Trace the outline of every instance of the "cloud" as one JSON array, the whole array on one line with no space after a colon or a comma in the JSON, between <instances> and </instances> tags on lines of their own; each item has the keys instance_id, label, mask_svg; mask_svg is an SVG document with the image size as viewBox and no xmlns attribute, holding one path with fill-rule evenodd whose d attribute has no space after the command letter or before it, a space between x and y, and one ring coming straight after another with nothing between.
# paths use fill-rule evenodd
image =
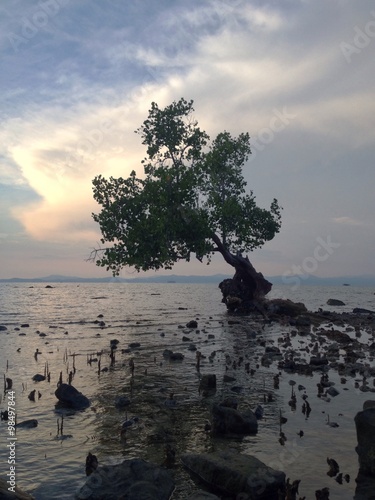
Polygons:
<instances>
[{"instance_id":1,"label":"cloud","mask_svg":"<svg viewBox=\"0 0 375 500\"><path fill-rule=\"evenodd\" d=\"M91 181L96 174L125 178L133 168L141 175L145 149L134 131L144 121L152 100L163 106L181 97L194 100L196 118L211 137L225 128L235 135L246 130L252 136L254 155L243 173L261 205L267 207L275 195L284 207L282 232L256 256L275 274L278 266L304 258L317 238L338 230L343 249L347 237L341 227L368 225L375 207L372 194L375 116L373 87L372 41L348 64L340 48L340 42L353 40L355 26L365 26L370 19L371 1L353 5L349 2L268 2L236 0L198 1L123 2L115 0L101 2L50 0L59 7L55 14L50 13L45 26L35 26L36 15L42 5L19 0L2 8L0 45L2 49L0 93L0 181L3 185L4 234L23 236L22 241L73 248L93 246L100 236L90 214L98 210L92 198ZM275 114L286 109L293 119L276 133L271 128ZM15 49L9 38L9 33L25 36L25 21L38 29ZM255 148L255 140L261 141L261 148Z\"/></svg>"},{"instance_id":2,"label":"cloud","mask_svg":"<svg viewBox=\"0 0 375 500\"><path fill-rule=\"evenodd\" d=\"M366 225L363 221L357 220L350 217L344 216L340 217L337 217L333 218L333 221L338 224L352 226L362 226Z\"/></svg>"}]
</instances>

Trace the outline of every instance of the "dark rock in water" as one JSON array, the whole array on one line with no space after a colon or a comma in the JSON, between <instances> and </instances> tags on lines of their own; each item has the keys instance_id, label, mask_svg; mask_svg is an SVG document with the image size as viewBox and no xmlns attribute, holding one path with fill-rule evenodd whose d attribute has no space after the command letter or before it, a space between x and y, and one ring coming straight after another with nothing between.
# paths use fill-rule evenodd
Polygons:
<instances>
[{"instance_id":1,"label":"dark rock in water","mask_svg":"<svg viewBox=\"0 0 375 500\"><path fill-rule=\"evenodd\" d=\"M375 408L375 400L368 400L364 402L363 406L363 410L369 409L371 408Z\"/></svg>"},{"instance_id":2,"label":"dark rock in water","mask_svg":"<svg viewBox=\"0 0 375 500\"><path fill-rule=\"evenodd\" d=\"M243 386L232 386L230 389L231 391L236 393L239 394L243 392L244 388Z\"/></svg>"},{"instance_id":3,"label":"dark rock in water","mask_svg":"<svg viewBox=\"0 0 375 500\"><path fill-rule=\"evenodd\" d=\"M188 500L219 500L221 499L217 496L213 494L201 490L192 494L192 495L188 497Z\"/></svg>"},{"instance_id":4,"label":"dark rock in water","mask_svg":"<svg viewBox=\"0 0 375 500\"><path fill-rule=\"evenodd\" d=\"M133 342L129 344L129 348L133 349L138 348L142 345L138 342Z\"/></svg>"},{"instance_id":5,"label":"dark rock in water","mask_svg":"<svg viewBox=\"0 0 375 500\"><path fill-rule=\"evenodd\" d=\"M8 328L4 325L0 325L0 331L6 331L7 329Z\"/></svg>"},{"instance_id":6,"label":"dark rock in water","mask_svg":"<svg viewBox=\"0 0 375 500\"><path fill-rule=\"evenodd\" d=\"M341 393L336 389L337 388L331 386L331 387L328 388L327 391L326 391L329 396L334 397L335 397Z\"/></svg>"},{"instance_id":7,"label":"dark rock in water","mask_svg":"<svg viewBox=\"0 0 375 500\"><path fill-rule=\"evenodd\" d=\"M262 406L260 405L258 405L255 410L254 413L257 419L261 419L262 418L264 414L264 410Z\"/></svg>"},{"instance_id":8,"label":"dark rock in water","mask_svg":"<svg viewBox=\"0 0 375 500\"><path fill-rule=\"evenodd\" d=\"M327 305L336 306L343 306L346 304L342 301L337 299L328 299L327 304Z\"/></svg>"},{"instance_id":9,"label":"dark rock in water","mask_svg":"<svg viewBox=\"0 0 375 500\"><path fill-rule=\"evenodd\" d=\"M176 353L168 349L165 349L163 352L163 357L164 357L170 360L175 361L183 360L184 359L184 355L181 353Z\"/></svg>"},{"instance_id":10,"label":"dark rock in water","mask_svg":"<svg viewBox=\"0 0 375 500\"><path fill-rule=\"evenodd\" d=\"M130 405L131 402L129 398L125 396L121 395L122 396L117 396L115 399L115 407L118 409L122 409Z\"/></svg>"},{"instance_id":11,"label":"dark rock in water","mask_svg":"<svg viewBox=\"0 0 375 500\"><path fill-rule=\"evenodd\" d=\"M346 333L338 330L321 330L318 334L326 336L328 339L333 340L340 343L351 343L352 341L351 337Z\"/></svg>"},{"instance_id":12,"label":"dark rock in water","mask_svg":"<svg viewBox=\"0 0 375 500\"><path fill-rule=\"evenodd\" d=\"M265 351L266 353L271 354L280 354L280 349L276 346L266 346Z\"/></svg>"},{"instance_id":13,"label":"dark rock in water","mask_svg":"<svg viewBox=\"0 0 375 500\"><path fill-rule=\"evenodd\" d=\"M240 498L240 494L245 498L250 498L253 500L276 500L280 498L279 493L280 489L282 493L285 489L285 474L269 467L255 457L227 451L201 454L184 454L181 458L182 463L192 472L213 489L226 497L235 498Z\"/></svg>"},{"instance_id":14,"label":"dark rock in water","mask_svg":"<svg viewBox=\"0 0 375 500\"><path fill-rule=\"evenodd\" d=\"M17 422L16 427L20 428L29 429L34 428L38 426L38 421L35 419L30 419L18 423ZM1 499L1 495L0 497Z\"/></svg>"},{"instance_id":15,"label":"dark rock in water","mask_svg":"<svg viewBox=\"0 0 375 500\"><path fill-rule=\"evenodd\" d=\"M20 328L28 328L30 325L27 323L19 325L22 327Z\"/></svg>"},{"instance_id":16,"label":"dark rock in water","mask_svg":"<svg viewBox=\"0 0 375 500\"><path fill-rule=\"evenodd\" d=\"M312 322L310 317L308 316L300 315L290 322L291 325L299 327L306 327L311 326L311 324Z\"/></svg>"},{"instance_id":17,"label":"dark rock in water","mask_svg":"<svg viewBox=\"0 0 375 500\"><path fill-rule=\"evenodd\" d=\"M312 356L310 359L310 365L316 366L320 366L327 365L328 363L328 359L324 357L318 357Z\"/></svg>"},{"instance_id":18,"label":"dark rock in water","mask_svg":"<svg viewBox=\"0 0 375 500\"><path fill-rule=\"evenodd\" d=\"M184 359L184 355L181 353L176 352L172 352L172 353L169 357L170 360L173 361L182 361Z\"/></svg>"},{"instance_id":19,"label":"dark rock in water","mask_svg":"<svg viewBox=\"0 0 375 500\"><path fill-rule=\"evenodd\" d=\"M219 405L214 405L212 411L212 430L213 434L228 435L239 435L256 434L258 429L258 423L255 415L250 409L242 413L235 409Z\"/></svg>"},{"instance_id":20,"label":"dark rock in water","mask_svg":"<svg viewBox=\"0 0 375 500\"><path fill-rule=\"evenodd\" d=\"M16 486L14 488L14 492L13 492L8 489L10 485L6 482L9 481L9 477L6 477L6 479L0 478L0 499L3 500L35 500L35 498L30 495Z\"/></svg>"},{"instance_id":21,"label":"dark rock in water","mask_svg":"<svg viewBox=\"0 0 375 500\"><path fill-rule=\"evenodd\" d=\"M206 390L216 390L216 375L214 374L203 374L201 378L199 386L199 390L201 391Z\"/></svg>"},{"instance_id":22,"label":"dark rock in water","mask_svg":"<svg viewBox=\"0 0 375 500\"><path fill-rule=\"evenodd\" d=\"M355 493L354 500L374 500L375 496L374 494L375 490L375 478L363 475L364 474L359 473L356 479L356 488Z\"/></svg>"},{"instance_id":23,"label":"dark rock in water","mask_svg":"<svg viewBox=\"0 0 375 500\"><path fill-rule=\"evenodd\" d=\"M359 473L365 476L375 477L375 408L369 408L357 413L355 417L355 422L357 434L357 440L358 444L355 451L358 453L359 463Z\"/></svg>"},{"instance_id":24,"label":"dark rock in water","mask_svg":"<svg viewBox=\"0 0 375 500\"><path fill-rule=\"evenodd\" d=\"M32 378L33 381L38 382L43 381L47 378L44 375L40 374L35 374Z\"/></svg>"},{"instance_id":25,"label":"dark rock in water","mask_svg":"<svg viewBox=\"0 0 375 500\"><path fill-rule=\"evenodd\" d=\"M130 427L138 423L140 418L135 416L127 420L122 423L121 428L123 430L125 430Z\"/></svg>"},{"instance_id":26,"label":"dark rock in water","mask_svg":"<svg viewBox=\"0 0 375 500\"><path fill-rule=\"evenodd\" d=\"M296 303L288 299L274 299L265 303L267 311L270 314L283 315L293 317L295 317L307 312L306 306L302 303Z\"/></svg>"},{"instance_id":27,"label":"dark rock in water","mask_svg":"<svg viewBox=\"0 0 375 500\"><path fill-rule=\"evenodd\" d=\"M66 384L62 384L56 389L55 394L57 398L63 405L76 409L84 409L90 406L90 402L88 398L71 385Z\"/></svg>"},{"instance_id":28,"label":"dark rock in water","mask_svg":"<svg viewBox=\"0 0 375 500\"><path fill-rule=\"evenodd\" d=\"M188 328L192 328L191 329L199 327L198 326L198 325L197 321L193 320L192 320L190 321L186 324L187 329Z\"/></svg>"},{"instance_id":29,"label":"dark rock in water","mask_svg":"<svg viewBox=\"0 0 375 500\"><path fill-rule=\"evenodd\" d=\"M369 309L359 308L354 308L353 311L354 314L375 314L375 311L367 310Z\"/></svg>"},{"instance_id":30,"label":"dark rock in water","mask_svg":"<svg viewBox=\"0 0 375 500\"><path fill-rule=\"evenodd\" d=\"M172 477L169 471L160 467L140 459L130 459L116 465L98 467L87 479L85 483L75 495L76 500L91 500L112 499L126 498L128 500L168 500L170 497L175 487Z\"/></svg>"},{"instance_id":31,"label":"dark rock in water","mask_svg":"<svg viewBox=\"0 0 375 500\"><path fill-rule=\"evenodd\" d=\"M230 398L228 397L218 404L221 406L236 409L238 408L238 402L236 398Z\"/></svg>"}]
</instances>

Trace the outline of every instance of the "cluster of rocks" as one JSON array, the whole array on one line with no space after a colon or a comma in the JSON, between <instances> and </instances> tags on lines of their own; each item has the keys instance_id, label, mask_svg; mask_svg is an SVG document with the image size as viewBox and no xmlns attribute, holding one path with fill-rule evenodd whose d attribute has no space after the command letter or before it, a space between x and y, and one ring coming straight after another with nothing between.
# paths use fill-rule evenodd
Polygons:
<instances>
[{"instance_id":1,"label":"cluster of rocks","mask_svg":"<svg viewBox=\"0 0 375 500\"><path fill-rule=\"evenodd\" d=\"M277 500L285 489L285 474L268 467L255 457L236 453L229 451L199 454L189 453L181 455L181 462L193 475L203 481L207 488L219 495L228 495L232 498L247 498L263 500ZM168 500L176 487L172 473L167 469L141 459L129 459L119 464L108 466L99 466L88 477L84 485L80 488L75 497L78 500L115 500L122 498L129 500L149 499L156 500ZM208 499L220 499L215 494L202 491L191 494L188 500Z\"/></svg>"},{"instance_id":2,"label":"cluster of rocks","mask_svg":"<svg viewBox=\"0 0 375 500\"><path fill-rule=\"evenodd\" d=\"M292 335L286 334L277 345L264 345L264 352L260 361L262 365L269 366L276 361L278 369L293 373L310 374L316 371L324 373L334 367L342 377L359 374L375 377L375 369L365 362L363 353L375 355L375 343L365 344L359 341L358 331L366 326L375 328L375 316L369 311L360 309L352 313L334 313L327 311L309 312L303 304L280 299L255 308L256 314L260 314L270 322L275 321L295 327L294 335L304 335L309 332L308 345L304 348L308 359L300 359L293 354ZM284 472L272 469L254 457L229 451L217 451L209 453L183 453L179 459L193 477L204 482L210 493L200 492L192 494L188 500L211 499L227 496L235 498L276 499L284 498L287 484ZM76 494L76 499L124 498L131 499L148 498L158 500L170 499L175 487L173 471L141 459L131 459L115 465L97 467L87 478L85 483ZM213 436L235 437L257 433L260 414L247 408L239 409L237 400L228 398L211 406L211 421L206 430L211 432ZM359 459L359 485L365 485L375 474L375 401L365 402L364 409L355 416L358 444L356 449ZM54 393L61 404L76 410L84 410L90 406L90 400L71 385L60 383ZM216 391L216 376L212 374L200 375L199 392L206 397ZM165 349L162 356L171 363L184 361L184 354ZM340 392L322 377L321 383L324 394L334 398ZM119 411L126 408L132 403L128 397L122 395L115 398L114 405ZM197 329L198 323L194 319L186 324L186 328ZM364 381L360 389L364 391L374 390ZM111 340L111 352L116 350L118 341ZM351 324L351 331L345 332L337 329ZM24 427L33 427L38 422L26 421ZM140 347L140 343L132 343L127 351ZM34 381L44 380L45 376L34 376ZM31 498L27 495L8 498ZM132 418L123 423L132 425ZM344 362L339 360L344 350ZM176 400L170 398L168 407ZM348 334L354 331L356 339ZM358 500L363 500L358 491Z\"/></svg>"}]
</instances>

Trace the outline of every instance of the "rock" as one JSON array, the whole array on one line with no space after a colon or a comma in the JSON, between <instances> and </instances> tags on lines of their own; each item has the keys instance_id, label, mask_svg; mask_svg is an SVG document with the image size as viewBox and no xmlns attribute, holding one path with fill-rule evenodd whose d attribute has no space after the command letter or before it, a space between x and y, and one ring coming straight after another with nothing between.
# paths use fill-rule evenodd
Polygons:
<instances>
[{"instance_id":1,"label":"rock","mask_svg":"<svg viewBox=\"0 0 375 500\"><path fill-rule=\"evenodd\" d=\"M0 478L0 499L3 500L34 500L34 497L33 497L16 486L14 488L14 492L7 490L11 486L6 482L9 481L9 477L5 478L7 479Z\"/></svg>"},{"instance_id":2,"label":"rock","mask_svg":"<svg viewBox=\"0 0 375 500\"><path fill-rule=\"evenodd\" d=\"M172 353L169 358L172 361L182 361L184 359L184 355L182 353L172 352Z\"/></svg>"},{"instance_id":3,"label":"rock","mask_svg":"<svg viewBox=\"0 0 375 500\"><path fill-rule=\"evenodd\" d=\"M323 330L319 331L319 334L322 335L326 336L328 339L333 340L339 343L350 343L354 341L351 338L347 333L331 329L333 330Z\"/></svg>"},{"instance_id":4,"label":"rock","mask_svg":"<svg viewBox=\"0 0 375 500\"><path fill-rule=\"evenodd\" d=\"M184 454L181 458L182 463L192 472L201 479L215 491L219 490L222 495L232 498L240 498L241 494L244 498L250 498L253 500L275 500L279 499L278 490L284 491L285 487L285 475L282 471L277 471L267 466L255 457L227 451L200 454Z\"/></svg>"},{"instance_id":5,"label":"rock","mask_svg":"<svg viewBox=\"0 0 375 500\"><path fill-rule=\"evenodd\" d=\"M163 352L163 357L164 357L172 361L181 361L184 359L184 355L181 353L174 352L168 349L165 349Z\"/></svg>"},{"instance_id":6,"label":"rock","mask_svg":"<svg viewBox=\"0 0 375 500\"><path fill-rule=\"evenodd\" d=\"M355 422L357 434L357 440L358 444L355 451L358 453L359 463L359 473L365 476L375 477L375 408L369 408L357 413L355 417Z\"/></svg>"},{"instance_id":7,"label":"rock","mask_svg":"<svg viewBox=\"0 0 375 500\"><path fill-rule=\"evenodd\" d=\"M138 342L133 342L129 344L129 348L133 349L138 348L142 345Z\"/></svg>"},{"instance_id":8,"label":"rock","mask_svg":"<svg viewBox=\"0 0 375 500\"><path fill-rule=\"evenodd\" d=\"M212 411L212 430L213 434L230 435L237 435L256 434L258 429L258 423L255 415L250 409L242 413L233 408L227 407L220 405L214 405Z\"/></svg>"},{"instance_id":9,"label":"rock","mask_svg":"<svg viewBox=\"0 0 375 500\"><path fill-rule=\"evenodd\" d=\"M192 320L190 321L186 324L187 329L188 328L193 329L198 327L198 325L197 321L193 320Z\"/></svg>"},{"instance_id":10,"label":"rock","mask_svg":"<svg viewBox=\"0 0 375 500\"><path fill-rule=\"evenodd\" d=\"M8 328L4 325L0 325L0 331L6 331L7 329Z\"/></svg>"},{"instance_id":11,"label":"rock","mask_svg":"<svg viewBox=\"0 0 375 500\"><path fill-rule=\"evenodd\" d=\"M375 482L375 478L369 477L359 473L356 479L356 488L355 493L354 500L374 500Z\"/></svg>"},{"instance_id":12,"label":"rock","mask_svg":"<svg viewBox=\"0 0 375 500\"><path fill-rule=\"evenodd\" d=\"M264 410L262 406L258 404L254 412L255 415L258 420L262 418L264 414Z\"/></svg>"},{"instance_id":13,"label":"rock","mask_svg":"<svg viewBox=\"0 0 375 500\"><path fill-rule=\"evenodd\" d=\"M170 497L175 487L172 477L169 471L160 467L140 459L130 459L116 465L98 467L87 479L85 483L75 495L76 500L87 500L114 499L125 498L128 500L168 500Z\"/></svg>"},{"instance_id":14,"label":"rock","mask_svg":"<svg viewBox=\"0 0 375 500\"><path fill-rule=\"evenodd\" d=\"M310 317L308 316L300 315L295 318L294 325L298 327L307 327L311 326L312 322Z\"/></svg>"},{"instance_id":15,"label":"rock","mask_svg":"<svg viewBox=\"0 0 375 500\"><path fill-rule=\"evenodd\" d=\"M295 317L307 312L306 306L302 303L295 303L288 299L274 299L267 302L266 301L266 305L267 311L271 314L284 315L292 317Z\"/></svg>"},{"instance_id":16,"label":"rock","mask_svg":"<svg viewBox=\"0 0 375 500\"><path fill-rule=\"evenodd\" d=\"M230 397L228 397L218 404L221 406L236 409L238 408L238 403L237 399Z\"/></svg>"},{"instance_id":17,"label":"rock","mask_svg":"<svg viewBox=\"0 0 375 500\"><path fill-rule=\"evenodd\" d=\"M32 378L33 381L38 382L43 381L47 378L44 375L40 374L35 374Z\"/></svg>"},{"instance_id":18,"label":"rock","mask_svg":"<svg viewBox=\"0 0 375 500\"><path fill-rule=\"evenodd\" d=\"M340 300L336 299L328 299L327 304L327 305L336 306L343 306L346 304Z\"/></svg>"},{"instance_id":19,"label":"rock","mask_svg":"<svg viewBox=\"0 0 375 500\"><path fill-rule=\"evenodd\" d=\"M216 375L214 374L203 374L200 380L199 389L200 391L207 390L216 390Z\"/></svg>"},{"instance_id":20,"label":"rock","mask_svg":"<svg viewBox=\"0 0 375 500\"><path fill-rule=\"evenodd\" d=\"M375 408L375 400L368 400L364 402L363 406L363 410L369 409L371 408Z\"/></svg>"},{"instance_id":21,"label":"rock","mask_svg":"<svg viewBox=\"0 0 375 500\"><path fill-rule=\"evenodd\" d=\"M329 396L334 397L335 397L341 393L334 387L332 386L328 388L326 392Z\"/></svg>"},{"instance_id":22,"label":"rock","mask_svg":"<svg viewBox=\"0 0 375 500\"><path fill-rule=\"evenodd\" d=\"M121 428L123 430L125 430L130 427L138 423L139 421L139 417L135 416L127 420L122 423Z\"/></svg>"},{"instance_id":23,"label":"rock","mask_svg":"<svg viewBox=\"0 0 375 500\"><path fill-rule=\"evenodd\" d=\"M90 406L90 402L88 398L71 385L66 384L62 384L58 386L55 392L55 395L60 402L64 405L76 409L84 409Z\"/></svg>"},{"instance_id":24,"label":"rock","mask_svg":"<svg viewBox=\"0 0 375 500\"><path fill-rule=\"evenodd\" d=\"M217 496L213 494L201 490L194 493L190 496L189 496L187 500L219 500L221 499Z\"/></svg>"},{"instance_id":25,"label":"rock","mask_svg":"<svg viewBox=\"0 0 375 500\"><path fill-rule=\"evenodd\" d=\"M115 399L115 407L118 409L122 409L128 406L131 402L129 398L125 396L121 395L122 396L117 396Z\"/></svg>"},{"instance_id":26,"label":"rock","mask_svg":"<svg viewBox=\"0 0 375 500\"><path fill-rule=\"evenodd\" d=\"M16 424L16 427L19 428L29 429L34 428L38 426L38 420L34 419L30 419L28 420L22 421ZM0 497L1 499L1 495Z\"/></svg>"},{"instance_id":27,"label":"rock","mask_svg":"<svg viewBox=\"0 0 375 500\"><path fill-rule=\"evenodd\" d=\"M310 365L315 366L320 366L327 365L328 363L328 359L324 357L312 356L310 359Z\"/></svg>"},{"instance_id":28,"label":"rock","mask_svg":"<svg viewBox=\"0 0 375 500\"><path fill-rule=\"evenodd\" d=\"M353 311L354 314L375 314L375 312L367 309L361 308L354 308Z\"/></svg>"}]
</instances>

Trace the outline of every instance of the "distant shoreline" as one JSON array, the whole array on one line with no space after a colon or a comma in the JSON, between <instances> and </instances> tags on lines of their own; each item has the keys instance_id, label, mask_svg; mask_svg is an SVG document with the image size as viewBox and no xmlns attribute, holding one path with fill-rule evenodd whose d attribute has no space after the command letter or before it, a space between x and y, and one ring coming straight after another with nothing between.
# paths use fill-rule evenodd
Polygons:
<instances>
[{"instance_id":1,"label":"distant shoreline","mask_svg":"<svg viewBox=\"0 0 375 500\"><path fill-rule=\"evenodd\" d=\"M53 275L44 277L26 278L0 278L0 283L11 283L15 284L20 283L120 283L155 283L178 284L220 283L222 280L233 277L230 275L217 274L204 276L194 275L169 275L129 278L115 277L110 276L101 278L85 278L73 276ZM267 276L266 278L274 285L282 285L289 286L297 282L301 285L338 286L360 286L375 287L375 276L353 276L331 277L324 278L313 276L289 276L285 277L281 276Z\"/></svg>"}]
</instances>

